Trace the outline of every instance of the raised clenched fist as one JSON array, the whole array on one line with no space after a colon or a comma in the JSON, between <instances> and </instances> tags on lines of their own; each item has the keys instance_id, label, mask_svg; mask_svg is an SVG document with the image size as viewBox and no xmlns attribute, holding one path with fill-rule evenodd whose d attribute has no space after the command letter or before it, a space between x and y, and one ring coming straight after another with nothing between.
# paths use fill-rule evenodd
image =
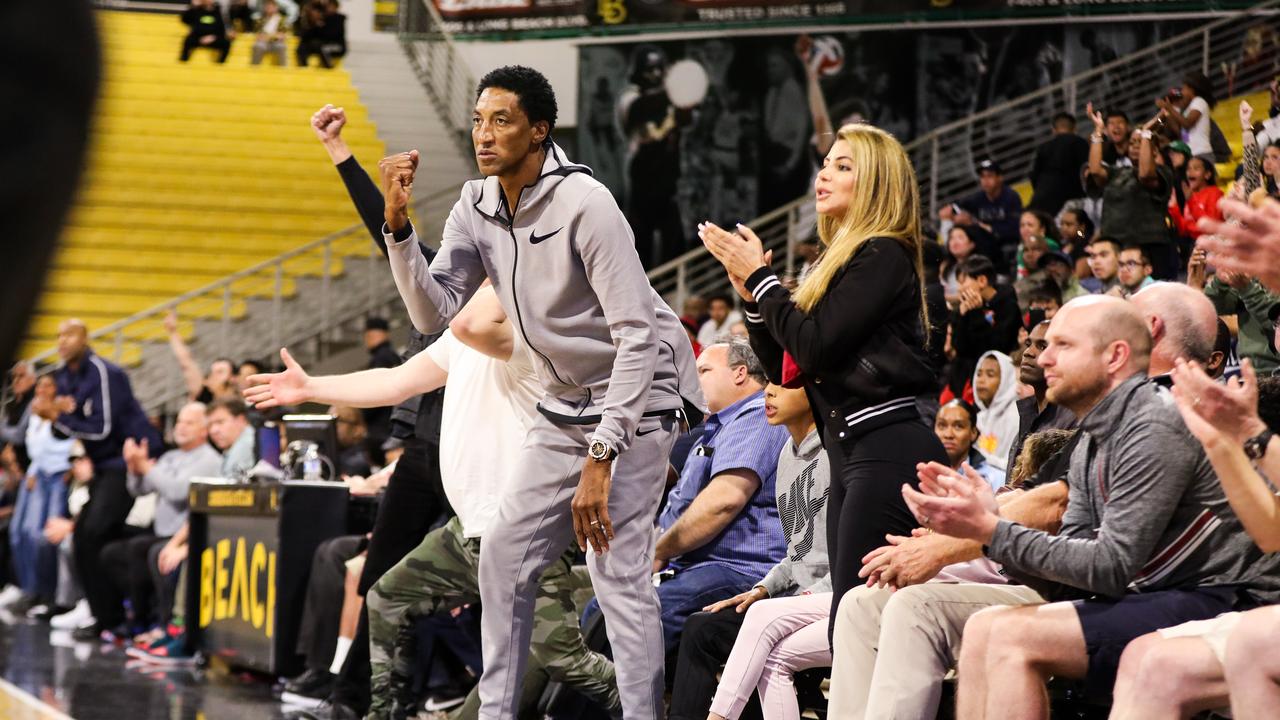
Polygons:
<instances>
[{"instance_id":1,"label":"raised clenched fist","mask_svg":"<svg viewBox=\"0 0 1280 720\"><path fill-rule=\"evenodd\" d=\"M336 108L329 103L312 115L311 125L319 140L323 142L338 139L342 129L347 120L343 108Z\"/></svg>"},{"instance_id":2,"label":"raised clenched fist","mask_svg":"<svg viewBox=\"0 0 1280 720\"><path fill-rule=\"evenodd\" d=\"M420 156L416 149L405 153L399 153L382 159L379 163L385 202L384 217L390 230L396 232L408 223L407 210L411 196L412 188Z\"/></svg>"}]
</instances>

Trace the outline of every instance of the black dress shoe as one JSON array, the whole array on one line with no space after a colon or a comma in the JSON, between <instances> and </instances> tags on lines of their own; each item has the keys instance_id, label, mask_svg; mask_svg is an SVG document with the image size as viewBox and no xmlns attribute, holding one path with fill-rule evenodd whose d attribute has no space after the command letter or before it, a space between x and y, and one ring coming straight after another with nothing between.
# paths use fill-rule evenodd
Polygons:
<instances>
[{"instance_id":1,"label":"black dress shoe","mask_svg":"<svg viewBox=\"0 0 1280 720\"><path fill-rule=\"evenodd\" d=\"M95 624L77 628L71 632L71 638L76 641L84 642L91 641L96 641L100 639L102 628Z\"/></svg>"},{"instance_id":2,"label":"black dress shoe","mask_svg":"<svg viewBox=\"0 0 1280 720\"><path fill-rule=\"evenodd\" d=\"M309 669L303 673L287 681L284 686L284 692L305 697L321 699L328 697L333 681L333 675L326 670Z\"/></svg>"},{"instance_id":3,"label":"black dress shoe","mask_svg":"<svg viewBox=\"0 0 1280 720\"><path fill-rule=\"evenodd\" d=\"M361 720L360 715L353 709L341 703L336 703L326 700L313 709L300 710L284 715L284 720Z\"/></svg>"}]
</instances>

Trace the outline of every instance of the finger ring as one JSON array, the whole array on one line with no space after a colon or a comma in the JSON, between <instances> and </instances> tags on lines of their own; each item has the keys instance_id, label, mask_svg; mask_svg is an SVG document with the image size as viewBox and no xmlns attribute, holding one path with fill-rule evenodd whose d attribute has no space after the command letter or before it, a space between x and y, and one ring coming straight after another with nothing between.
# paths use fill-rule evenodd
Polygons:
<instances>
[{"instance_id":1,"label":"finger ring","mask_svg":"<svg viewBox=\"0 0 1280 720\"><path fill-rule=\"evenodd\" d=\"M594 527L598 527L602 524L598 521L593 521L589 524Z\"/></svg>"}]
</instances>

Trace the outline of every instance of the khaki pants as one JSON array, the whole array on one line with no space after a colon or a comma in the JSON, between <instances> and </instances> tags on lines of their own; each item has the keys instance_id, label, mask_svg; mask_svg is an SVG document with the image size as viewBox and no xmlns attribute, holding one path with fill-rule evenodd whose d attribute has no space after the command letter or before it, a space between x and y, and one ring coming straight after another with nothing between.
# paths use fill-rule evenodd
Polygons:
<instances>
[{"instance_id":1,"label":"khaki pants","mask_svg":"<svg viewBox=\"0 0 1280 720\"><path fill-rule=\"evenodd\" d=\"M1042 603L1044 599L1026 586L931 582L894 591L859 586L849 591L841 600L834 625L834 648L829 715L834 720L913 720L936 717L943 679L958 659L962 629L970 616L985 608L1000 605L1022 605Z\"/></svg>"}]
</instances>

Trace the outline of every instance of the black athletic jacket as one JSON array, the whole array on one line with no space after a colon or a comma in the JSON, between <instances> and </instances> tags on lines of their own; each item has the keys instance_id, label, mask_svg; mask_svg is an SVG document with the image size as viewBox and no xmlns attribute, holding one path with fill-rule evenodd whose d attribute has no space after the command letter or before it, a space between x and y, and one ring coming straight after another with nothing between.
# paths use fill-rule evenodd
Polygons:
<instances>
[{"instance_id":1,"label":"black athletic jacket","mask_svg":"<svg viewBox=\"0 0 1280 720\"><path fill-rule=\"evenodd\" d=\"M921 327L919 286L912 255L904 244L891 238L872 238L866 242L843 269L835 275L824 297L809 314L798 309L771 270L762 267L745 284L757 301L746 304L745 315L752 345L774 383L781 383L784 349L805 374L804 386L818 425L825 435L838 441L853 438L890 423L919 418L914 397L936 390L937 372L926 355Z\"/></svg>"}]
</instances>

